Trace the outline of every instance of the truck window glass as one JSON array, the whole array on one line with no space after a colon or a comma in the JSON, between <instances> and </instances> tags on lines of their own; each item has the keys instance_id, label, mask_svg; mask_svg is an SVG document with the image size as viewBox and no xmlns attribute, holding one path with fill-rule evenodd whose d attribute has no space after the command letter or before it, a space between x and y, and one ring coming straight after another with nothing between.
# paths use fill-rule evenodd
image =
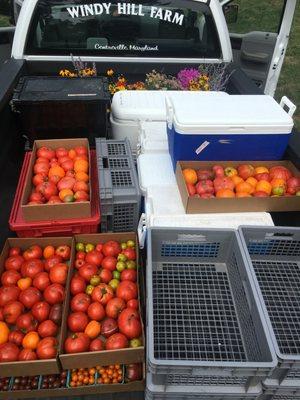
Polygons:
<instances>
[{"instance_id":1,"label":"truck window glass","mask_svg":"<svg viewBox=\"0 0 300 400\"><path fill-rule=\"evenodd\" d=\"M71 55L85 55L107 57L138 57L193 58L221 58L219 40L213 17L209 7L203 3L186 0L140 0L136 3L130 2L96 2L79 0L42 0L37 3L26 47L26 55Z\"/></svg>"}]
</instances>

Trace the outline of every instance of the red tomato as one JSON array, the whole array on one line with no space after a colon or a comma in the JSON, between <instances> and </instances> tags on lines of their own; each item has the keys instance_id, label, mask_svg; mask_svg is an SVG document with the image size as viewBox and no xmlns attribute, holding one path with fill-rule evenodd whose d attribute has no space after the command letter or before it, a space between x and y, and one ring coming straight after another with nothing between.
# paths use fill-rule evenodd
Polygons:
<instances>
[{"instance_id":1,"label":"red tomato","mask_svg":"<svg viewBox=\"0 0 300 400\"><path fill-rule=\"evenodd\" d=\"M89 347L89 351L100 351L105 350L105 345L104 341L98 338L93 340L92 340Z\"/></svg>"},{"instance_id":2,"label":"red tomato","mask_svg":"<svg viewBox=\"0 0 300 400\"><path fill-rule=\"evenodd\" d=\"M101 263L103 259L104 258L102 253L97 251L98 250L93 250L89 252L88 252L85 258L86 263L88 263L96 265L98 267L100 267Z\"/></svg>"},{"instance_id":3,"label":"red tomato","mask_svg":"<svg viewBox=\"0 0 300 400\"><path fill-rule=\"evenodd\" d=\"M51 308L50 310L49 319L53 321L53 322L57 324L61 324L62 320L62 304L54 304Z\"/></svg>"},{"instance_id":4,"label":"red tomato","mask_svg":"<svg viewBox=\"0 0 300 400\"><path fill-rule=\"evenodd\" d=\"M11 362L16 361L18 360L19 350L18 346L16 346L16 344L9 342L0 345L0 363L7 362Z\"/></svg>"},{"instance_id":5,"label":"red tomato","mask_svg":"<svg viewBox=\"0 0 300 400\"><path fill-rule=\"evenodd\" d=\"M60 200L59 196L51 196L48 201L47 204L58 204L62 203L61 198Z\"/></svg>"},{"instance_id":6,"label":"red tomato","mask_svg":"<svg viewBox=\"0 0 300 400\"><path fill-rule=\"evenodd\" d=\"M42 301L34 304L31 311L33 316L38 322L42 322L48 319L50 312L50 306L47 302L43 301Z\"/></svg>"},{"instance_id":7,"label":"red tomato","mask_svg":"<svg viewBox=\"0 0 300 400\"><path fill-rule=\"evenodd\" d=\"M75 151L78 156L82 156L86 155L87 157L88 152L86 147L82 146L78 146L74 148Z\"/></svg>"},{"instance_id":8,"label":"red tomato","mask_svg":"<svg viewBox=\"0 0 300 400\"><path fill-rule=\"evenodd\" d=\"M127 348L129 344L128 341L127 337L124 334L120 333L115 333L107 339L106 344L106 350L114 350L118 349Z\"/></svg>"},{"instance_id":9,"label":"red tomato","mask_svg":"<svg viewBox=\"0 0 300 400\"><path fill-rule=\"evenodd\" d=\"M133 269L126 269L121 272L121 281L129 281L136 282L137 280L137 271Z\"/></svg>"},{"instance_id":10,"label":"red tomato","mask_svg":"<svg viewBox=\"0 0 300 400\"><path fill-rule=\"evenodd\" d=\"M21 248L19 247L13 247L11 248L10 248L9 252L9 256L13 256L20 255L21 253Z\"/></svg>"},{"instance_id":11,"label":"red tomato","mask_svg":"<svg viewBox=\"0 0 300 400\"><path fill-rule=\"evenodd\" d=\"M5 266L6 270L14 270L19 271L24 261L24 259L22 256L18 255L13 255L15 256L11 256L5 260Z\"/></svg>"},{"instance_id":12,"label":"red tomato","mask_svg":"<svg viewBox=\"0 0 300 400\"><path fill-rule=\"evenodd\" d=\"M93 301L97 301L103 305L106 305L110 299L112 299L114 296L114 292L112 288L106 284L102 283L99 284L99 285L95 287L92 293L92 297Z\"/></svg>"},{"instance_id":13,"label":"red tomato","mask_svg":"<svg viewBox=\"0 0 300 400\"><path fill-rule=\"evenodd\" d=\"M68 189L72 190L76 181L74 178L70 177L64 177L58 182L57 187L59 191L66 189Z\"/></svg>"},{"instance_id":14,"label":"red tomato","mask_svg":"<svg viewBox=\"0 0 300 400\"><path fill-rule=\"evenodd\" d=\"M103 246L103 244L98 244L95 249L96 250L99 252L102 252Z\"/></svg>"},{"instance_id":15,"label":"red tomato","mask_svg":"<svg viewBox=\"0 0 300 400\"><path fill-rule=\"evenodd\" d=\"M44 271L44 266L43 262L39 259L30 259L32 260L25 261L22 266L21 269L21 273L23 277L29 277L32 279L34 279L39 273Z\"/></svg>"},{"instance_id":16,"label":"red tomato","mask_svg":"<svg viewBox=\"0 0 300 400\"><path fill-rule=\"evenodd\" d=\"M19 316L23 313L24 309L24 308L23 304L18 301L13 301L11 302L10 302L3 307L3 314L5 322L9 324L15 324Z\"/></svg>"},{"instance_id":17,"label":"red tomato","mask_svg":"<svg viewBox=\"0 0 300 400\"><path fill-rule=\"evenodd\" d=\"M92 277L92 276L97 274L98 270L97 266L93 264L89 264L85 263L78 271L79 275L83 278L84 278L86 282L89 282Z\"/></svg>"},{"instance_id":18,"label":"red tomato","mask_svg":"<svg viewBox=\"0 0 300 400\"><path fill-rule=\"evenodd\" d=\"M86 286L85 279L78 275L72 277L70 285L70 291L72 295L75 295L79 293L85 292Z\"/></svg>"},{"instance_id":19,"label":"red tomato","mask_svg":"<svg viewBox=\"0 0 300 400\"><path fill-rule=\"evenodd\" d=\"M112 272L108 269L103 268L100 272L99 277L100 275L101 281L101 282L108 283L113 279L113 277Z\"/></svg>"},{"instance_id":20,"label":"red tomato","mask_svg":"<svg viewBox=\"0 0 300 400\"><path fill-rule=\"evenodd\" d=\"M37 150L37 157L47 158L45 159L50 160L55 157L55 151L51 149L46 147L47 146L43 146Z\"/></svg>"},{"instance_id":21,"label":"red tomato","mask_svg":"<svg viewBox=\"0 0 300 400\"><path fill-rule=\"evenodd\" d=\"M0 307L0 321L4 321L3 309L4 308Z\"/></svg>"},{"instance_id":22,"label":"red tomato","mask_svg":"<svg viewBox=\"0 0 300 400\"><path fill-rule=\"evenodd\" d=\"M34 351L30 349L22 349L19 354L18 359L20 361L28 361L35 360L37 359L37 355L36 355L35 351Z\"/></svg>"},{"instance_id":23,"label":"red tomato","mask_svg":"<svg viewBox=\"0 0 300 400\"><path fill-rule=\"evenodd\" d=\"M7 287L1 287L0 290L0 307L2 307L6 305L6 304L10 302L15 301L18 299L20 293L20 289L18 287L14 286L11 286Z\"/></svg>"},{"instance_id":24,"label":"red tomato","mask_svg":"<svg viewBox=\"0 0 300 400\"><path fill-rule=\"evenodd\" d=\"M64 172L71 171L74 169L74 162L70 159L66 159L65 161L61 163L61 167L66 171Z\"/></svg>"},{"instance_id":25,"label":"red tomato","mask_svg":"<svg viewBox=\"0 0 300 400\"><path fill-rule=\"evenodd\" d=\"M134 309L126 308L126 309L122 311L118 318L118 324L120 332L122 332L127 338L132 339L136 338L140 336L142 332L142 326L140 321L140 317L138 311Z\"/></svg>"},{"instance_id":26,"label":"red tomato","mask_svg":"<svg viewBox=\"0 0 300 400\"><path fill-rule=\"evenodd\" d=\"M127 308L130 308L138 310L139 308L139 304L137 299L132 299L128 301L127 304Z\"/></svg>"},{"instance_id":27,"label":"red tomato","mask_svg":"<svg viewBox=\"0 0 300 400\"><path fill-rule=\"evenodd\" d=\"M67 149L63 147L60 147L56 149L55 153L57 158L66 157L68 156L68 151Z\"/></svg>"},{"instance_id":28,"label":"red tomato","mask_svg":"<svg viewBox=\"0 0 300 400\"><path fill-rule=\"evenodd\" d=\"M71 251L70 247L66 245L62 246L58 246L55 252L55 253L63 258L63 260L69 260Z\"/></svg>"},{"instance_id":29,"label":"red tomato","mask_svg":"<svg viewBox=\"0 0 300 400\"><path fill-rule=\"evenodd\" d=\"M122 250L120 245L118 242L114 241L109 241L104 244L103 243L102 251L105 256L110 256L117 257Z\"/></svg>"},{"instance_id":30,"label":"red tomato","mask_svg":"<svg viewBox=\"0 0 300 400\"><path fill-rule=\"evenodd\" d=\"M10 332L8 339L8 341L13 343L19 346L22 344L23 339L25 335L20 331L19 330L15 330L15 331Z\"/></svg>"},{"instance_id":31,"label":"red tomato","mask_svg":"<svg viewBox=\"0 0 300 400\"><path fill-rule=\"evenodd\" d=\"M16 285L18 280L21 279L21 275L18 271L14 270L10 270L3 272L3 273L1 277L1 282L3 286L14 286Z\"/></svg>"},{"instance_id":32,"label":"red tomato","mask_svg":"<svg viewBox=\"0 0 300 400\"><path fill-rule=\"evenodd\" d=\"M75 262L75 267L76 269L80 269L84 264L85 266L85 261L82 259L76 259Z\"/></svg>"},{"instance_id":33,"label":"red tomato","mask_svg":"<svg viewBox=\"0 0 300 400\"><path fill-rule=\"evenodd\" d=\"M53 256L48 258L45 262L45 269L48 273L53 266L57 264L62 263L63 260L61 256L57 255L55 255Z\"/></svg>"},{"instance_id":34,"label":"red tomato","mask_svg":"<svg viewBox=\"0 0 300 400\"><path fill-rule=\"evenodd\" d=\"M45 162L40 162L36 164L35 163L33 170L35 175L36 174L48 174L49 170L49 163Z\"/></svg>"},{"instance_id":35,"label":"red tomato","mask_svg":"<svg viewBox=\"0 0 300 400\"><path fill-rule=\"evenodd\" d=\"M39 272L33 280L33 286L42 291L43 291L49 286L51 282L50 281L49 276L47 272Z\"/></svg>"},{"instance_id":36,"label":"red tomato","mask_svg":"<svg viewBox=\"0 0 300 400\"><path fill-rule=\"evenodd\" d=\"M106 256L103 260L101 264L102 267L106 269L110 269L108 270L113 271L116 269L117 259L114 257L110 256Z\"/></svg>"},{"instance_id":37,"label":"red tomato","mask_svg":"<svg viewBox=\"0 0 300 400\"><path fill-rule=\"evenodd\" d=\"M67 320L70 331L75 332L84 331L84 330L87 325L89 321L89 320L86 314L82 312L74 312L76 313L72 313L68 316L68 320Z\"/></svg>"},{"instance_id":38,"label":"red tomato","mask_svg":"<svg viewBox=\"0 0 300 400\"><path fill-rule=\"evenodd\" d=\"M117 332L118 332L118 325L116 320L112 318L106 317L101 323L101 335L107 338L108 337Z\"/></svg>"},{"instance_id":39,"label":"red tomato","mask_svg":"<svg viewBox=\"0 0 300 400\"><path fill-rule=\"evenodd\" d=\"M88 315L91 320L101 321L105 316L105 310L103 306L103 305L98 302L94 302L89 305L87 312Z\"/></svg>"},{"instance_id":40,"label":"red tomato","mask_svg":"<svg viewBox=\"0 0 300 400\"><path fill-rule=\"evenodd\" d=\"M49 163L49 159L48 159L44 157L38 157L35 162L36 164L41 162L48 163Z\"/></svg>"},{"instance_id":41,"label":"red tomato","mask_svg":"<svg viewBox=\"0 0 300 400\"><path fill-rule=\"evenodd\" d=\"M74 353L85 352L89 350L90 342L90 338L85 333L79 332L81 333L76 333L67 338L65 342L65 349L66 353Z\"/></svg>"},{"instance_id":42,"label":"red tomato","mask_svg":"<svg viewBox=\"0 0 300 400\"><path fill-rule=\"evenodd\" d=\"M136 260L136 253L135 249L131 248L127 248L123 250L122 253L126 256L128 260Z\"/></svg>"},{"instance_id":43,"label":"red tomato","mask_svg":"<svg viewBox=\"0 0 300 400\"><path fill-rule=\"evenodd\" d=\"M41 193L37 192L33 192L30 196L29 198L29 202L40 202L44 203L45 201L45 200Z\"/></svg>"},{"instance_id":44,"label":"red tomato","mask_svg":"<svg viewBox=\"0 0 300 400\"><path fill-rule=\"evenodd\" d=\"M36 187L36 191L41 193L46 200L49 200L52 196L56 196L58 194L58 190L55 183L51 181L47 181L49 182L44 182L40 184Z\"/></svg>"},{"instance_id":45,"label":"red tomato","mask_svg":"<svg viewBox=\"0 0 300 400\"><path fill-rule=\"evenodd\" d=\"M33 177L32 182L35 187L36 187L41 184L48 181L48 178L47 173L38 173L40 174L35 174Z\"/></svg>"},{"instance_id":46,"label":"red tomato","mask_svg":"<svg viewBox=\"0 0 300 400\"><path fill-rule=\"evenodd\" d=\"M58 331L58 327L53 321L49 320L45 320L38 326L38 330L37 331L40 337L44 338L47 337L51 336L55 337Z\"/></svg>"},{"instance_id":47,"label":"red tomato","mask_svg":"<svg viewBox=\"0 0 300 400\"><path fill-rule=\"evenodd\" d=\"M17 318L16 324L17 328L23 332L27 332L34 331L36 328L38 324L38 322L34 319L33 315L29 312L30 313L23 314Z\"/></svg>"},{"instance_id":48,"label":"red tomato","mask_svg":"<svg viewBox=\"0 0 300 400\"><path fill-rule=\"evenodd\" d=\"M126 302L132 299L133 299L137 298L138 294L137 286L134 282L126 280L125 280L121 282L120 283L117 288L116 293L117 297L124 299Z\"/></svg>"},{"instance_id":49,"label":"red tomato","mask_svg":"<svg viewBox=\"0 0 300 400\"><path fill-rule=\"evenodd\" d=\"M126 304L124 300L119 298L114 298L110 300L109 301L106 306L106 314L108 317L116 319L118 317L122 310L126 308Z\"/></svg>"},{"instance_id":50,"label":"red tomato","mask_svg":"<svg viewBox=\"0 0 300 400\"><path fill-rule=\"evenodd\" d=\"M91 300L90 296L84 293L77 293L72 299L70 305L72 311L75 312L79 311L83 312L87 312L89 306L91 302Z\"/></svg>"},{"instance_id":51,"label":"red tomato","mask_svg":"<svg viewBox=\"0 0 300 400\"><path fill-rule=\"evenodd\" d=\"M78 251L76 255L76 259L78 259L85 260L86 254L86 253L82 251Z\"/></svg>"},{"instance_id":52,"label":"red tomato","mask_svg":"<svg viewBox=\"0 0 300 400\"><path fill-rule=\"evenodd\" d=\"M39 359L48 359L55 358L57 353L57 347L58 343L55 337L48 337L43 339L38 343L38 344L36 352Z\"/></svg>"},{"instance_id":53,"label":"red tomato","mask_svg":"<svg viewBox=\"0 0 300 400\"><path fill-rule=\"evenodd\" d=\"M43 251L41 247L37 245L34 245L30 247L23 253L23 258L28 261L29 260L37 259L41 259L43 254Z\"/></svg>"},{"instance_id":54,"label":"red tomato","mask_svg":"<svg viewBox=\"0 0 300 400\"><path fill-rule=\"evenodd\" d=\"M28 287L30 288L26 289L20 293L19 298L20 302L27 308L30 309L34 306L33 305L42 300L42 295L40 291L37 288L33 287Z\"/></svg>"},{"instance_id":55,"label":"red tomato","mask_svg":"<svg viewBox=\"0 0 300 400\"><path fill-rule=\"evenodd\" d=\"M49 274L50 281L53 283L58 283L63 285L66 283L68 271L68 267L66 264L60 263L58 264L57 264L50 269Z\"/></svg>"},{"instance_id":56,"label":"red tomato","mask_svg":"<svg viewBox=\"0 0 300 400\"><path fill-rule=\"evenodd\" d=\"M63 286L57 283L54 283L46 288L43 294L44 294L44 299L51 305L58 303L62 303L64 299L65 295L65 291Z\"/></svg>"}]
</instances>

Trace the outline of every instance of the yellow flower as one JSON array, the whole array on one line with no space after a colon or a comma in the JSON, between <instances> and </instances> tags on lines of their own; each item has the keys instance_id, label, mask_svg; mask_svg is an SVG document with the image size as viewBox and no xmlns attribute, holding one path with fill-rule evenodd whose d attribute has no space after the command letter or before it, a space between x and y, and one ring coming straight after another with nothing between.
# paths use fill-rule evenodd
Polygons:
<instances>
[{"instance_id":1,"label":"yellow flower","mask_svg":"<svg viewBox=\"0 0 300 400\"><path fill-rule=\"evenodd\" d=\"M111 69L110 69L108 70L107 71L107 76L112 76L114 73L115 72Z\"/></svg>"}]
</instances>

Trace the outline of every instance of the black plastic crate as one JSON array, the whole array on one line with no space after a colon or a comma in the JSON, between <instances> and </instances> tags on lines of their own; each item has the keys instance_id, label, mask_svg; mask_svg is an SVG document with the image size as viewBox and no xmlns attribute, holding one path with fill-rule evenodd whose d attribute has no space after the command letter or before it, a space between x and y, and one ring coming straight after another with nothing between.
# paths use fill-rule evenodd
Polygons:
<instances>
[{"instance_id":1,"label":"black plastic crate","mask_svg":"<svg viewBox=\"0 0 300 400\"><path fill-rule=\"evenodd\" d=\"M96 146L100 197L101 217L101 232L121 232L136 231L139 222L141 203L141 194L139 186L137 174L131 151L130 145L128 140L107 140L100 138L96 138Z\"/></svg>"},{"instance_id":2,"label":"black plastic crate","mask_svg":"<svg viewBox=\"0 0 300 400\"><path fill-rule=\"evenodd\" d=\"M107 137L108 121L108 113L110 105L110 95L108 89L108 82L106 78L99 77L81 78L68 78L54 77L26 76L21 78L14 92L12 102L13 110L17 112L19 118L21 133L27 137L31 146L35 140L84 137L88 137L91 145L94 146L94 141L95 137Z\"/></svg>"}]
</instances>

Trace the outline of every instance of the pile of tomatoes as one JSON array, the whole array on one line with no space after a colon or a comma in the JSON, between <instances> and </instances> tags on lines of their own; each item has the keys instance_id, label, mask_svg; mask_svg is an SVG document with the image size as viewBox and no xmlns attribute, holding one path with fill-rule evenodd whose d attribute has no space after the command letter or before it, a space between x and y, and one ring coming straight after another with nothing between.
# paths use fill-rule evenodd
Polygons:
<instances>
[{"instance_id":1,"label":"pile of tomatoes","mask_svg":"<svg viewBox=\"0 0 300 400\"><path fill-rule=\"evenodd\" d=\"M62 318L62 306L65 296L65 285L67 280L68 270L67 262L70 257L70 247L65 244L57 247L49 246L43 248L37 245L33 245L24 251L17 247L10 248L8 256L4 264L5 270L1 275L0 300L0 362L23 361L41 359L51 359L56 357L58 342L56 338Z\"/></svg>"},{"instance_id":2,"label":"pile of tomatoes","mask_svg":"<svg viewBox=\"0 0 300 400\"><path fill-rule=\"evenodd\" d=\"M141 337L142 333L142 326L139 312L136 257L135 243L130 240L126 243L120 243L112 240L99 245L77 243L76 248L77 252L75 264L76 274L71 278L70 289L72 297L70 303L70 312L67 322L70 333L64 344L66 353L74 353L92 351L112 350L130 347L138 347L142 345Z\"/></svg>"},{"instance_id":3,"label":"pile of tomatoes","mask_svg":"<svg viewBox=\"0 0 300 400\"><path fill-rule=\"evenodd\" d=\"M89 166L88 149L82 145L69 150L63 147L58 148L55 150L46 147L42 147L37 150L37 157L33 169L33 177L32 181L34 188L28 200L28 205L65 203L76 202L89 201Z\"/></svg>"},{"instance_id":4,"label":"pile of tomatoes","mask_svg":"<svg viewBox=\"0 0 300 400\"><path fill-rule=\"evenodd\" d=\"M122 383L123 381L123 369L121 365L119 364L115 364L117 365L112 365L101 367L97 367L98 376L97 381L98 384L113 384Z\"/></svg>"},{"instance_id":5,"label":"pile of tomatoes","mask_svg":"<svg viewBox=\"0 0 300 400\"><path fill-rule=\"evenodd\" d=\"M96 381L96 368L82 368L78 369L73 369L71 370L69 386L72 387L78 387L83 386L94 385Z\"/></svg>"}]
</instances>

